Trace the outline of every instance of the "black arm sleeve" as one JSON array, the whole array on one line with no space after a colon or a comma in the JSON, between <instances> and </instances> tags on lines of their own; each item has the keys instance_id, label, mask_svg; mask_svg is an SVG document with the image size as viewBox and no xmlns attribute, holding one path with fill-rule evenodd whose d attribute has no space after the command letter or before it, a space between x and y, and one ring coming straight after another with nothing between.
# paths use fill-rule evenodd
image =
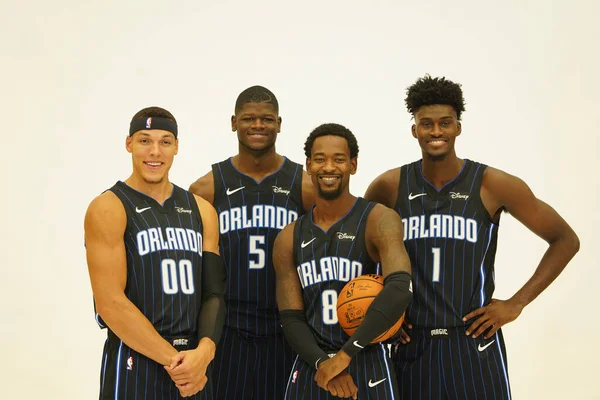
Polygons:
<instances>
[{"instance_id":1,"label":"black arm sleeve","mask_svg":"<svg viewBox=\"0 0 600 400\"><path fill-rule=\"evenodd\" d=\"M224 297L227 279L227 272L221 257L215 253L209 252L203 252L202 281L202 304L198 319L198 340L208 336L217 345L221 335L225 318L225 313L226 309Z\"/></svg>"},{"instance_id":2,"label":"black arm sleeve","mask_svg":"<svg viewBox=\"0 0 600 400\"><path fill-rule=\"evenodd\" d=\"M295 352L305 361L310 365L317 369L320 362L326 360L329 356L318 345L306 318L304 311L298 310L282 310L280 313L280 318L283 330L287 341Z\"/></svg>"},{"instance_id":3,"label":"black arm sleeve","mask_svg":"<svg viewBox=\"0 0 600 400\"><path fill-rule=\"evenodd\" d=\"M398 271L390 274L384 279L384 287L381 292L377 295L369 307L362 323L351 337L341 349L351 357L352 357L373 340L392 326L399 320L410 302L412 298L411 275L403 271Z\"/></svg>"}]
</instances>

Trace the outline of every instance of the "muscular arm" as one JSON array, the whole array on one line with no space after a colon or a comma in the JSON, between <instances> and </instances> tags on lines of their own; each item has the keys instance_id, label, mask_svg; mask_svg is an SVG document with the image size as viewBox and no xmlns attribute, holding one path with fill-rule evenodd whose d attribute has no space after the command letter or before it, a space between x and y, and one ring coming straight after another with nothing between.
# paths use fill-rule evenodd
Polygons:
<instances>
[{"instance_id":1,"label":"muscular arm","mask_svg":"<svg viewBox=\"0 0 600 400\"><path fill-rule=\"evenodd\" d=\"M123 237L126 228L127 220L125 211L120 201L112 192L107 192L92 201L87 211L84 222L87 264L97 311L108 326L127 346L163 365L169 364L170 358L178 352L165 340L158 333L150 322L141 312L125 295L124 291L126 286L127 274L126 252Z\"/></svg>"},{"instance_id":2,"label":"muscular arm","mask_svg":"<svg viewBox=\"0 0 600 400\"><path fill-rule=\"evenodd\" d=\"M217 214L213 206L206 200L200 197L195 196L197 202L199 207L203 223L203 257L202 280L202 304L198 320L198 336L201 341L211 340L210 346L214 352L216 344L220 338L225 318L225 311L226 309L224 297L226 286L227 275L225 267L219 253L219 240L218 219Z\"/></svg>"},{"instance_id":3,"label":"muscular arm","mask_svg":"<svg viewBox=\"0 0 600 400\"><path fill-rule=\"evenodd\" d=\"M365 199L379 203L393 209L395 205L397 198L400 175L400 168L396 168L385 172L379 176L370 184L365 193L364 197Z\"/></svg>"},{"instance_id":4,"label":"muscular arm","mask_svg":"<svg viewBox=\"0 0 600 400\"><path fill-rule=\"evenodd\" d=\"M327 358L327 354L319 347L305 316L304 305L301 286L293 258L293 234L295 221L285 227L276 238L273 249L273 261L276 274L276 299L285 336L292 349L305 361L316 368L320 362Z\"/></svg>"},{"instance_id":5,"label":"muscular arm","mask_svg":"<svg viewBox=\"0 0 600 400\"><path fill-rule=\"evenodd\" d=\"M402 221L396 212L382 205L376 205L370 213L367 221L366 234L367 248L371 257L381 263L384 280L384 288L375 298L368 309L364 320L344 346L342 350L351 357L377 337L396 323L401 317L412 298L411 285L411 269L410 260L406 252L403 241Z\"/></svg>"},{"instance_id":6,"label":"muscular arm","mask_svg":"<svg viewBox=\"0 0 600 400\"><path fill-rule=\"evenodd\" d=\"M579 240L576 234L563 218L550 206L536 197L527 185L520 179L499 170L488 167L484 174L482 189L482 198L484 202L492 203L494 209L503 208L534 233L546 241L550 245L530 280L509 300L523 308L533 300L555 280L579 249Z\"/></svg>"},{"instance_id":7,"label":"muscular arm","mask_svg":"<svg viewBox=\"0 0 600 400\"><path fill-rule=\"evenodd\" d=\"M214 176L211 170L207 174L200 178L190 185L189 191L200 197L201 197L213 205L214 199Z\"/></svg>"}]
</instances>

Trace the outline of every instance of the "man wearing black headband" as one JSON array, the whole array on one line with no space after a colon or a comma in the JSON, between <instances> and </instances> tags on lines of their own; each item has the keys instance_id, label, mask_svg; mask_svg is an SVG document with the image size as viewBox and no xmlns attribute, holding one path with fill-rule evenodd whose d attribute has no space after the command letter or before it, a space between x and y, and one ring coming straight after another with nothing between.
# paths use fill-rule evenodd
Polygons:
<instances>
[{"instance_id":1,"label":"man wearing black headband","mask_svg":"<svg viewBox=\"0 0 600 400\"><path fill-rule=\"evenodd\" d=\"M218 211L221 240L221 252L230 276L226 293L227 313L223 337L217 348L213 377L218 399L280 400L284 398L285 389L295 357L293 352L286 342L281 327L275 299L275 276L271 256L275 237L282 228L302 215L314 203L312 185L302 166L289 160L276 152L275 143L282 123L276 97L270 90L261 86L252 86L239 95L235 105L235 114L231 118L231 128L237 135L239 143L237 155L213 165L211 171L191 185L190 190L211 202Z\"/></svg>"},{"instance_id":2,"label":"man wearing black headband","mask_svg":"<svg viewBox=\"0 0 600 400\"><path fill-rule=\"evenodd\" d=\"M100 398L149 398L176 399L189 396L195 399L213 399L212 380L207 367L213 358L223 325L224 307L225 270L219 255L217 214L210 203L171 183L168 174L178 149L177 124L171 113L159 107L151 107L139 111L131 121L129 135L126 139L126 149L132 155L133 171L126 181L120 181L92 201L85 216L85 240L88 266L94 297L97 321L102 328L107 328L108 336L102 357Z\"/></svg>"}]
</instances>

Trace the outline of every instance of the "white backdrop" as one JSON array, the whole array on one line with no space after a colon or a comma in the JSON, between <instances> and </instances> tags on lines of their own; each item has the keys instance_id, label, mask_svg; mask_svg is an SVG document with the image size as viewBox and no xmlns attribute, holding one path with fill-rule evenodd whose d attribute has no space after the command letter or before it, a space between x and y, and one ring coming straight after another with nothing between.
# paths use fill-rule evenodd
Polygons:
<instances>
[{"instance_id":1,"label":"white backdrop","mask_svg":"<svg viewBox=\"0 0 600 400\"><path fill-rule=\"evenodd\" d=\"M306 1L302 2L196 1L167 3L153 0L84 2L72 0L1 1L0 6L1 67L4 168L1 280L1 334L0 399L97 399L102 347L105 335L94 323L91 292L83 247L83 215L92 198L130 173L130 157L123 147L130 117L143 106L158 105L173 111L180 125L180 150L171 173L172 181L184 187L209 170L211 164L237 152L237 142L228 125L237 94L255 83L269 88L279 97L283 126L276 148L291 159L304 162L302 145L310 130L322 122L342 122L357 135L360 147L359 171L352 181L352 192L362 195L370 181L383 171L419 158L419 146L410 134L411 121L403 103L406 87L426 73L462 82L467 104L457 155L487 163L523 178L539 197L553 205L574 228L581 238L581 251L557 281L505 329L513 399L600 399L598 325L595 302L600 273L592 233L599 220L599 191L594 169L597 165L599 114L598 52L600 3L590 0L553 2L542 0L493 2L477 1L429 1L427 7L416 1ZM510 297L532 274L547 245L506 214L501 222L496 278L498 299Z\"/></svg>"}]
</instances>

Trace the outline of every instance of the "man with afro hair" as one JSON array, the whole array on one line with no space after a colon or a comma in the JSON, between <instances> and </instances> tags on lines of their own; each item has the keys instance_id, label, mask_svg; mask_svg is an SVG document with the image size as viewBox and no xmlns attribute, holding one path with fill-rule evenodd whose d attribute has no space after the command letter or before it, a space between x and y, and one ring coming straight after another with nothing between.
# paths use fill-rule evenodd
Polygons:
<instances>
[{"instance_id":1,"label":"man with afro hair","mask_svg":"<svg viewBox=\"0 0 600 400\"><path fill-rule=\"evenodd\" d=\"M422 159L383 173L372 182L365 195L366 199L376 201L396 210L402 218L404 242L412 264L413 301L407 310L407 319L392 352L402 399L511 399L505 347L501 327L517 318L523 309L554 281L579 249L579 238L564 219L550 206L535 196L524 181L505 172L456 155L455 140L462 133L461 115L466 110L461 85L444 78L434 78L427 75L408 88L405 103L414 120L411 131L422 150ZM549 247L529 281L508 300L492 299L494 289L494 263L500 217L503 211L507 212L548 243Z\"/></svg>"}]
</instances>

